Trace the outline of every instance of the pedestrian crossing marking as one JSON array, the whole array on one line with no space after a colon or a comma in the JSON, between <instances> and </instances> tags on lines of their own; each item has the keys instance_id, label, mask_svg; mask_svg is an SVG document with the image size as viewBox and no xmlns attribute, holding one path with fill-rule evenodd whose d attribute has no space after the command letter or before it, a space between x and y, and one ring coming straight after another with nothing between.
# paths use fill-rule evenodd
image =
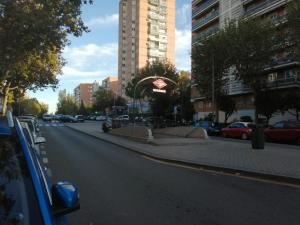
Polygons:
<instances>
[{"instance_id":1,"label":"pedestrian crossing marking","mask_svg":"<svg viewBox=\"0 0 300 225\"><path fill-rule=\"evenodd\" d=\"M38 125L41 127L64 127L65 125L61 123L42 123Z\"/></svg>"}]
</instances>

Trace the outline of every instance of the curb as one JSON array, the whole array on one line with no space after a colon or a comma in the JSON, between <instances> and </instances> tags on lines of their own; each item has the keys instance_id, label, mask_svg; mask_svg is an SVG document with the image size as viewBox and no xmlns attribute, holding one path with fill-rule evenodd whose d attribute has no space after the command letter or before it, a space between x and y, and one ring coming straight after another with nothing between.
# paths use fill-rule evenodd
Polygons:
<instances>
[{"instance_id":1,"label":"curb","mask_svg":"<svg viewBox=\"0 0 300 225\"><path fill-rule=\"evenodd\" d=\"M101 140L119 147L124 148L130 151L138 154L144 156L157 160L168 163L178 164L179 165L193 167L199 169L215 172L220 172L231 175L248 177L249 178L255 178L284 183L300 186L300 179L292 177L264 173L251 171L240 169L225 167L218 165L210 165L208 164L191 162L187 160L185 161L179 159L173 158L167 158L163 156L160 156L156 154L143 152L139 149L131 146L119 144L119 143L102 138L68 126L65 126L68 128L79 133L83 134L96 139Z\"/></svg>"}]
</instances>

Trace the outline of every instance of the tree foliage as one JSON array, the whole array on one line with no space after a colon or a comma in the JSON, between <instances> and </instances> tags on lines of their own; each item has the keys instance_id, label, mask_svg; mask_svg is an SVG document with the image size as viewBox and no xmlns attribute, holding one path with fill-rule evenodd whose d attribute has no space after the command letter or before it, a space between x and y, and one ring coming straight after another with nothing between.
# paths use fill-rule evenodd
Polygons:
<instances>
[{"instance_id":1,"label":"tree foliage","mask_svg":"<svg viewBox=\"0 0 300 225\"><path fill-rule=\"evenodd\" d=\"M288 22L289 32L291 40L295 45L295 53L297 53L297 56L300 57L300 38L299 40L300 34L300 1L291 1L288 5Z\"/></svg>"},{"instance_id":2,"label":"tree foliage","mask_svg":"<svg viewBox=\"0 0 300 225\"><path fill-rule=\"evenodd\" d=\"M18 88L29 89L42 88L50 85L56 88L57 81L56 76L59 72L64 62L61 56L63 48L68 44L67 37L68 34L79 36L87 30L82 21L80 8L83 3L79 0L53 0L49 1L39 0L10 1L6 0L1 2L0 7L0 93L5 105L9 91ZM6 111L4 106L3 111Z\"/></svg>"},{"instance_id":3,"label":"tree foliage","mask_svg":"<svg viewBox=\"0 0 300 225\"><path fill-rule=\"evenodd\" d=\"M17 99L13 102L13 110L15 115L21 115L30 114L35 115L40 117L44 114L48 112L48 105L42 102L40 102L35 98L21 97L23 98Z\"/></svg>"},{"instance_id":4,"label":"tree foliage","mask_svg":"<svg viewBox=\"0 0 300 225\"><path fill-rule=\"evenodd\" d=\"M219 105L219 109L225 113L224 123L226 124L229 118L236 110L236 104L232 97L228 95L219 95L217 99L217 104Z\"/></svg>"},{"instance_id":5,"label":"tree foliage","mask_svg":"<svg viewBox=\"0 0 300 225\"><path fill-rule=\"evenodd\" d=\"M136 99L142 99L146 98L150 103L153 115L158 116L163 116L171 114L176 101L176 95L179 95L175 91L177 87L173 83L165 80L167 85L164 89L166 90L166 94L152 92L154 87L153 84L154 79L149 79L141 83L136 89ZM178 79L178 74L176 70L175 66L168 62L160 61L155 61L151 63L149 61L144 68L139 70L139 71L135 78L127 85L126 89L126 93L129 97L133 97L134 89L135 85L141 80L147 77L152 76L160 76L168 78L172 80L177 83Z\"/></svg>"},{"instance_id":6,"label":"tree foliage","mask_svg":"<svg viewBox=\"0 0 300 225\"><path fill-rule=\"evenodd\" d=\"M266 91L262 91L258 92L258 93L255 104L257 108L258 113L266 117L266 121L268 125L269 123L269 121L275 114L280 112L280 109L282 109L284 104L283 96L281 92L279 91L272 91L268 90Z\"/></svg>"},{"instance_id":7,"label":"tree foliage","mask_svg":"<svg viewBox=\"0 0 300 225\"><path fill-rule=\"evenodd\" d=\"M56 114L71 115L76 115L78 111L78 107L77 104L76 104L73 96L68 94L65 98L60 99L58 103L57 104L57 109Z\"/></svg>"},{"instance_id":8,"label":"tree foliage","mask_svg":"<svg viewBox=\"0 0 300 225\"><path fill-rule=\"evenodd\" d=\"M110 90L107 90L102 87L101 87L94 93L95 102L93 106L93 109L97 111L104 112L107 108L110 109L115 105L118 106L126 106L126 102L127 103L125 99L119 96L116 96L114 92Z\"/></svg>"},{"instance_id":9,"label":"tree foliage","mask_svg":"<svg viewBox=\"0 0 300 225\"><path fill-rule=\"evenodd\" d=\"M198 86L197 87L199 91L203 96L209 99L213 98L212 97L212 84L214 81L214 93L216 98L224 94L224 86L226 85L227 81L226 77L230 64L229 65L230 60L231 52L230 54L228 35L222 31L214 36L197 45L193 49L192 55L193 65L193 79L197 82ZM214 80L212 75L214 72Z\"/></svg>"}]
</instances>

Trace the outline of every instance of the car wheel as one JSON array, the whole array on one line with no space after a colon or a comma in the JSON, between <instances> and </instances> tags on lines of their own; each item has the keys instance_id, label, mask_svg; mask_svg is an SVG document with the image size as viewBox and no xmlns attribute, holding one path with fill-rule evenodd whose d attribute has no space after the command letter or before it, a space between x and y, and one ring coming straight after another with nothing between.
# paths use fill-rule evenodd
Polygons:
<instances>
[{"instance_id":1,"label":"car wheel","mask_svg":"<svg viewBox=\"0 0 300 225\"><path fill-rule=\"evenodd\" d=\"M247 140L248 138L247 134L245 133L243 133L241 137L242 140Z\"/></svg>"}]
</instances>

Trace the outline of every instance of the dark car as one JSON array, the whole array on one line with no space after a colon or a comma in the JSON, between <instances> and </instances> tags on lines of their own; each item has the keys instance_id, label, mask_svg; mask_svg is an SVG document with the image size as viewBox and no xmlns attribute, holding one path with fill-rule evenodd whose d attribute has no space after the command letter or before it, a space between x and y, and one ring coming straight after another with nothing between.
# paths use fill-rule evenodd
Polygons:
<instances>
[{"instance_id":1,"label":"dark car","mask_svg":"<svg viewBox=\"0 0 300 225\"><path fill-rule=\"evenodd\" d=\"M79 208L79 200L77 188L68 182L59 182L54 185L51 184L45 172L45 169L37 153L29 146L27 142L21 126L18 120L13 118L10 113L7 119L0 119L0 181L1 187L0 192L1 196L0 201L0 224L41 225L67 225L68 221L64 215Z\"/></svg>"},{"instance_id":2,"label":"dark car","mask_svg":"<svg viewBox=\"0 0 300 225\"><path fill-rule=\"evenodd\" d=\"M85 122L85 117L82 115L76 115L75 118L77 121L78 122Z\"/></svg>"},{"instance_id":3,"label":"dark car","mask_svg":"<svg viewBox=\"0 0 300 225\"><path fill-rule=\"evenodd\" d=\"M244 140L248 139L251 137L252 133L252 125L251 123L243 122L236 122L231 124L225 128L224 127L221 131L223 137L240 138Z\"/></svg>"},{"instance_id":4,"label":"dark car","mask_svg":"<svg viewBox=\"0 0 300 225\"><path fill-rule=\"evenodd\" d=\"M264 133L265 135L265 139L271 141L293 142L299 145L300 145L300 121L281 121L265 129Z\"/></svg>"},{"instance_id":5,"label":"dark car","mask_svg":"<svg viewBox=\"0 0 300 225\"><path fill-rule=\"evenodd\" d=\"M64 115L60 118L60 122L66 123L70 122L71 123L76 123L77 121L78 120L74 117L69 115Z\"/></svg>"},{"instance_id":6,"label":"dark car","mask_svg":"<svg viewBox=\"0 0 300 225\"><path fill-rule=\"evenodd\" d=\"M214 122L210 121L198 121L195 125L195 127L199 127L204 128L207 132L208 135L219 135L221 131L220 127L215 124Z\"/></svg>"}]
</instances>

